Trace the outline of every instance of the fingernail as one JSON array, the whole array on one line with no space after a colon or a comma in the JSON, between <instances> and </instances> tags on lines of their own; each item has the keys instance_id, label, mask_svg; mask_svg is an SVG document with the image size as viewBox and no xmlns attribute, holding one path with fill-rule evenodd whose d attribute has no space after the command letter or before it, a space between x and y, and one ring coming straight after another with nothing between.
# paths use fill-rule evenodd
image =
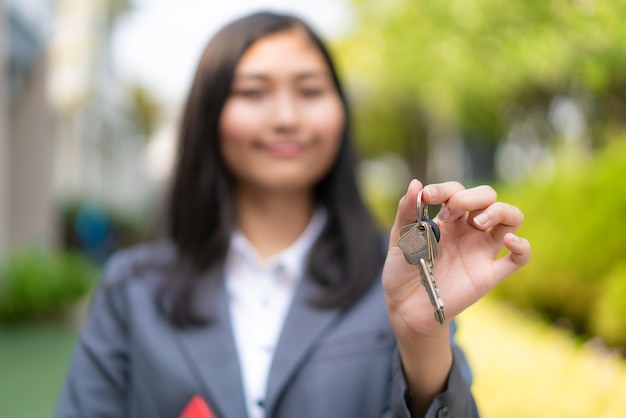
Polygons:
<instances>
[{"instance_id":1,"label":"fingernail","mask_svg":"<svg viewBox=\"0 0 626 418\"><path fill-rule=\"evenodd\" d=\"M437 215L437 218L440 220L445 222L445 221L449 220L451 215L450 212L450 211L447 206L443 206L442 208Z\"/></svg>"},{"instance_id":2,"label":"fingernail","mask_svg":"<svg viewBox=\"0 0 626 418\"><path fill-rule=\"evenodd\" d=\"M417 179L412 179L410 182L408 187L407 190L414 186L418 181Z\"/></svg>"},{"instance_id":3,"label":"fingernail","mask_svg":"<svg viewBox=\"0 0 626 418\"><path fill-rule=\"evenodd\" d=\"M489 217L487 213L486 212L482 212L484 213L481 213L475 217L474 216L473 222L477 225L482 227L486 226L487 222L489 221Z\"/></svg>"},{"instance_id":4,"label":"fingernail","mask_svg":"<svg viewBox=\"0 0 626 418\"><path fill-rule=\"evenodd\" d=\"M509 239L514 243L516 244L520 242L520 238L518 237L514 234L510 233L509 235Z\"/></svg>"}]
</instances>

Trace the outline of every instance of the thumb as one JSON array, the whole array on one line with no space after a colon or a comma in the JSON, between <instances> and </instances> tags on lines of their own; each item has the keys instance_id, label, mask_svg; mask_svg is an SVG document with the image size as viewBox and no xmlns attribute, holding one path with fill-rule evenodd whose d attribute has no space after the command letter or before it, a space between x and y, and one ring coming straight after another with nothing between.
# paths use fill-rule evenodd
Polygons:
<instances>
[{"instance_id":1,"label":"thumb","mask_svg":"<svg viewBox=\"0 0 626 418\"><path fill-rule=\"evenodd\" d=\"M419 180L413 179L409 184L405 195L399 201L396 215L390 236L391 242L395 243L399 238L401 228L406 225L415 222L417 219L417 199L419 192L422 188L422 184Z\"/></svg>"}]
</instances>

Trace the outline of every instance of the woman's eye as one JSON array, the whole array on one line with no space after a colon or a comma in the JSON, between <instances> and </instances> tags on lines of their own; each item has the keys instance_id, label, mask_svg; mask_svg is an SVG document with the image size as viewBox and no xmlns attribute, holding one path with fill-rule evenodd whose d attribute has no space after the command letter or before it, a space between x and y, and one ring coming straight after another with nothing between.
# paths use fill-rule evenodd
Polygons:
<instances>
[{"instance_id":1,"label":"woman's eye","mask_svg":"<svg viewBox=\"0 0 626 418\"><path fill-rule=\"evenodd\" d=\"M323 94L324 90L320 88L307 88L301 90L301 95L304 97L308 98L312 98L317 97Z\"/></svg>"},{"instance_id":2,"label":"woman's eye","mask_svg":"<svg viewBox=\"0 0 626 418\"><path fill-rule=\"evenodd\" d=\"M246 98L254 99L261 98L264 94L262 90L258 89L242 89L240 90L236 90L234 93L235 96L238 96Z\"/></svg>"}]
</instances>

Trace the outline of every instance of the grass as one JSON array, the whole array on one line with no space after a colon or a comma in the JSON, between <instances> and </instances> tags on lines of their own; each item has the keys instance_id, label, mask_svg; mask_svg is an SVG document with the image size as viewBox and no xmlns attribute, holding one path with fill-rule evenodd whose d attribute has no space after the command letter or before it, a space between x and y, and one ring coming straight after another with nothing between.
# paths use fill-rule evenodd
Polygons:
<instances>
[{"instance_id":1,"label":"grass","mask_svg":"<svg viewBox=\"0 0 626 418\"><path fill-rule=\"evenodd\" d=\"M474 372L474 392L480 411L485 418L539 418L543 417L562 418L621 418L626 417L626 362L618 354L599 348L597 344L581 344L576 342L567 331L551 327L540 321L534 320L513 309L488 299L484 299L459 316L459 342L463 345Z\"/></svg>"},{"instance_id":2,"label":"grass","mask_svg":"<svg viewBox=\"0 0 626 418\"><path fill-rule=\"evenodd\" d=\"M474 372L474 392L483 418L576 418L580 417L609 418L626 417L626 360L588 344L582 345L574 341L566 331L553 328L513 309L489 299L484 299L464 313L459 319L459 341L464 347ZM76 335L75 327L56 324L39 324L19 327L0 328L0 417L23 418L51 417L54 409Z\"/></svg>"},{"instance_id":3,"label":"grass","mask_svg":"<svg viewBox=\"0 0 626 418\"><path fill-rule=\"evenodd\" d=\"M76 334L75 327L51 323L46 324L24 325L0 328L0 417L23 418L36 418L52 416L57 400L58 392L64 378Z\"/></svg>"}]
</instances>

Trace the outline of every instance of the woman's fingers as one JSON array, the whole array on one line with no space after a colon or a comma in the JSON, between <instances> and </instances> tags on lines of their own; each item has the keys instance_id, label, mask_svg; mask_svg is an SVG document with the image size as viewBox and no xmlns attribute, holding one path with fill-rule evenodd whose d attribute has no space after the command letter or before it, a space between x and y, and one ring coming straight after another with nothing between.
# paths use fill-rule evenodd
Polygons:
<instances>
[{"instance_id":1,"label":"woman's fingers","mask_svg":"<svg viewBox=\"0 0 626 418\"><path fill-rule=\"evenodd\" d=\"M442 204L442 209L435 219L440 225L447 238L441 241L438 267L438 271L444 272L441 283L449 294L451 313L456 305L459 311L474 300L481 297L498 283L527 263L530 258L530 244L526 239L517 237L515 233L524 220L523 213L515 206L497 201L497 195L493 188L484 185L466 190L458 181L427 185L421 194L423 201L431 205ZM417 180L413 180L409 185L406 193L399 202L395 221L391 232L389 253L383 274L383 280L388 299L399 305L403 305L405 301L418 295L423 301L426 295L420 292L420 286L415 267L406 263L402 252L397 245L400 228L415 221L418 215L417 200L423 185ZM497 257L504 246L510 251L502 257ZM453 289L474 289L475 293L469 292L453 291ZM449 277L456 278L457 283L450 285Z\"/></svg>"},{"instance_id":2,"label":"woman's fingers","mask_svg":"<svg viewBox=\"0 0 626 418\"><path fill-rule=\"evenodd\" d=\"M482 229L486 229L500 224L505 226L518 227L523 222L524 216L520 209L510 204L502 202L496 202L494 203L472 218L472 223Z\"/></svg>"},{"instance_id":3,"label":"woman's fingers","mask_svg":"<svg viewBox=\"0 0 626 418\"><path fill-rule=\"evenodd\" d=\"M460 182L453 181L435 184L430 184L424 187L423 198L426 203L434 205L439 204L445 204L454 195L465 190L465 188Z\"/></svg>"},{"instance_id":4,"label":"woman's fingers","mask_svg":"<svg viewBox=\"0 0 626 418\"><path fill-rule=\"evenodd\" d=\"M524 219L524 215L520 209L513 205L501 202L496 202L483 210L470 213L468 220L470 224L479 229L484 230L491 228L491 234L495 240L500 241L507 232L516 232L519 227L522 223Z\"/></svg>"},{"instance_id":5,"label":"woman's fingers","mask_svg":"<svg viewBox=\"0 0 626 418\"><path fill-rule=\"evenodd\" d=\"M529 262L531 255L531 247L529 241L524 238L519 237L510 232L504 235L503 240L505 247L511 252L494 262L494 270L495 278L498 283L522 267Z\"/></svg>"},{"instance_id":6,"label":"woman's fingers","mask_svg":"<svg viewBox=\"0 0 626 418\"><path fill-rule=\"evenodd\" d=\"M488 230L495 241L501 243L507 233L515 233L523 221L524 217L522 212L515 206L497 201L497 194L493 188L485 185L467 189L457 182L444 182L446 183L431 184L424 187L422 197L424 202L430 204L442 204L442 208L436 218L440 222L452 222L466 216L469 224L480 230ZM416 221L417 217L417 198L422 187L422 183L415 179L410 182L405 195L400 200L393 228L391 234L391 242L396 242L399 237L399 232L402 227Z\"/></svg>"},{"instance_id":7,"label":"woman's fingers","mask_svg":"<svg viewBox=\"0 0 626 418\"><path fill-rule=\"evenodd\" d=\"M463 186L455 182L450 182L426 186L424 193L427 198L427 202L431 204L442 203L442 208L437 216L438 219L443 222L451 222L465 216L466 213L486 208L495 202L497 198L497 194L493 188L489 186L480 186L469 189L464 189Z\"/></svg>"}]
</instances>

